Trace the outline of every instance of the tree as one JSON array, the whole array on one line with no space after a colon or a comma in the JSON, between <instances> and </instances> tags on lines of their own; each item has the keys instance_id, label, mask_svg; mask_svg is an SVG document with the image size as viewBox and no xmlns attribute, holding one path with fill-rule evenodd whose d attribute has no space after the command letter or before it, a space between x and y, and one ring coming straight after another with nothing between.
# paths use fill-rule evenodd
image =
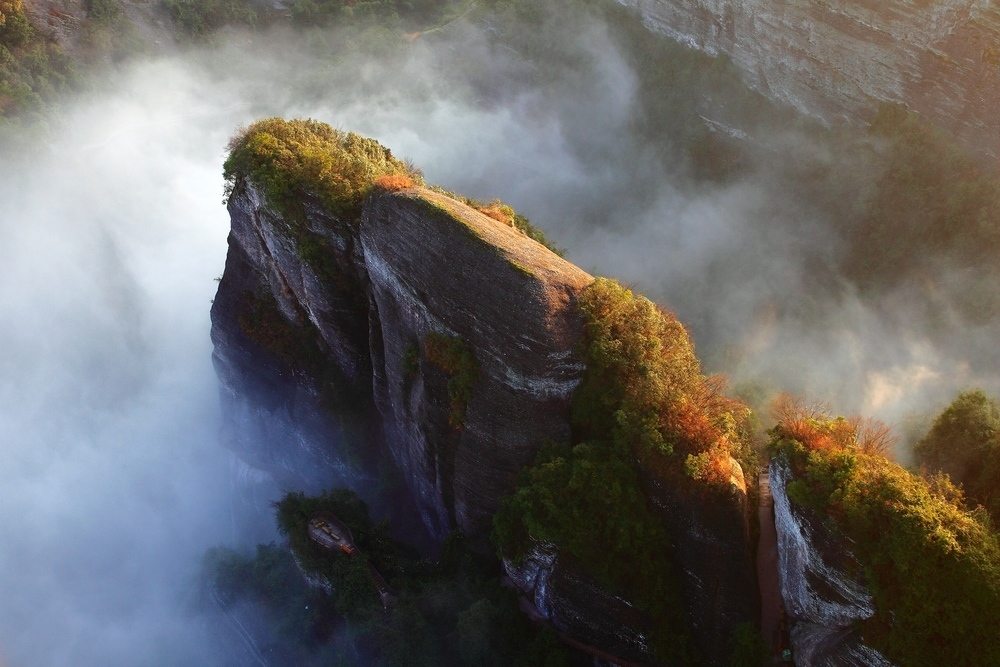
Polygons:
<instances>
[{"instance_id":1,"label":"tree","mask_svg":"<svg viewBox=\"0 0 1000 667\"><path fill-rule=\"evenodd\" d=\"M955 482L964 485L967 498L986 507L995 521L1000 517L1000 403L986 395L981 389L962 393L936 418L928 434L918 442L914 449L916 461L921 466L948 474Z\"/></svg>"}]
</instances>

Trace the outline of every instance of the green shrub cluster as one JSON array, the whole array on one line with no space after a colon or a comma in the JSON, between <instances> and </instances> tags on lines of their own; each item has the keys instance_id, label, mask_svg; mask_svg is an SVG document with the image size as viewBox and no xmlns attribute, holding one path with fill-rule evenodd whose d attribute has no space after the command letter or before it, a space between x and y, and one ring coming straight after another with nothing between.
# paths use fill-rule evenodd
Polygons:
<instances>
[{"instance_id":1,"label":"green shrub cluster","mask_svg":"<svg viewBox=\"0 0 1000 667\"><path fill-rule=\"evenodd\" d=\"M251 584L250 590L274 591L277 595L266 594L276 609L288 609L289 620L318 627L346 623L355 648L372 657L370 664L382 666L476 666L526 665L569 667L568 652L551 630L537 627L520 612L515 592L501 586L494 563L482 561L468 551L460 533L445 539L438 561L423 560L413 549L391 538L387 522L373 522L365 503L350 491L341 489L311 497L291 492L277 503L277 523L304 571L324 577L335 591L320 605L317 619L302 619L303 614L282 600L281 589L267 584L276 579L267 564L245 563L215 575L219 581L232 581L242 576L251 581L264 578L263 585ZM307 537L307 519L317 510L331 511L348 526L362 555L353 558L322 548ZM385 613L364 566L365 557L375 564L398 596L398 604ZM288 585L289 595L296 599L300 584ZM238 580L230 589L244 590L248 587Z\"/></svg>"},{"instance_id":2,"label":"green shrub cluster","mask_svg":"<svg viewBox=\"0 0 1000 667\"><path fill-rule=\"evenodd\" d=\"M580 295L579 307L584 319L584 332L579 352L587 366L571 406L574 442L543 446L534 464L521 472L514 494L505 500L496 516L494 537L502 556L516 560L525 554L534 539L554 543L560 548L560 557L574 562L609 589L630 599L650 617L651 641L659 659L668 664L692 664L696 659L671 553L671 540L649 502L643 477L649 475L694 494L730 488L730 443L740 437L738 430L749 414L745 407L722 396L720 384L703 377L688 334L676 318L611 280L598 279ZM685 468L696 469L694 477L685 475Z\"/></svg>"},{"instance_id":3,"label":"green shrub cluster","mask_svg":"<svg viewBox=\"0 0 1000 667\"><path fill-rule=\"evenodd\" d=\"M403 174L419 181L419 176L403 162L393 157L390 151L374 140L337 130L324 123L311 120L285 120L278 117L257 121L231 139L229 155L224 164L224 175L227 185L227 195L231 194L239 178L246 178L263 187L269 202L291 218L301 220L304 215L304 200L310 195L316 196L331 213L345 220L356 218L359 214L363 200L380 176Z\"/></svg>"},{"instance_id":4,"label":"green shrub cluster","mask_svg":"<svg viewBox=\"0 0 1000 667\"><path fill-rule=\"evenodd\" d=\"M864 640L898 664L919 666L1000 664L1000 636L996 632L992 614L1000 603L1000 542L984 512L968 512L961 503L961 494L944 478L925 479L876 454L866 454L856 446L843 444L824 436L812 438L801 422L791 429L780 423L772 432L772 452L787 457L796 480L787 486L791 501L815 509L836 533L850 543L875 602L876 614L861 624ZM816 419L816 425L835 432L841 429L835 420Z\"/></svg>"},{"instance_id":5,"label":"green shrub cluster","mask_svg":"<svg viewBox=\"0 0 1000 667\"><path fill-rule=\"evenodd\" d=\"M996 525L1000 522L1000 404L980 389L960 394L936 419L927 435L916 444L914 451L917 464L945 473L956 483L961 484L968 499L986 508Z\"/></svg>"},{"instance_id":6,"label":"green shrub cluster","mask_svg":"<svg viewBox=\"0 0 1000 667\"><path fill-rule=\"evenodd\" d=\"M302 26L345 25L373 19L384 25L392 25L403 21L412 29L420 25L439 21L447 15L454 1L428 0L297 0L291 7L292 22Z\"/></svg>"},{"instance_id":7,"label":"green shrub cluster","mask_svg":"<svg viewBox=\"0 0 1000 667\"><path fill-rule=\"evenodd\" d=\"M462 338L430 331L424 338L424 351L428 361L443 371L448 377L447 389L450 402L449 424L455 429L460 429L465 424L467 407L472 395L472 390L479 377L479 367L470 349Z\"/></svg>"}]
</instances>

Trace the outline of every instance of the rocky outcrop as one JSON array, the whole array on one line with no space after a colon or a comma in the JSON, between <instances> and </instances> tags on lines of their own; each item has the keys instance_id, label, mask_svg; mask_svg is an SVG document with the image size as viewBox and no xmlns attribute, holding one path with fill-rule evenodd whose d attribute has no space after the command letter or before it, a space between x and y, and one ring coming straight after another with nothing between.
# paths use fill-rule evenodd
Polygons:
<instances>
[{"instance_id":1,"label":"rocky outcrop","mask_svg":"<svg viewBox=\"0 0 1000 667\"><path fill-rule=\"evenodd\" d=\"M485 551L499 500L513 491L518 472L532 462L544 441L570 442L570 401L585 369L576 352L584 326L575 300L594 278L519 232L441 193L417 187L391 192L377 189L364 202L359 219L340 220L308 196L299 214L280 214L249 179L237 176L229 203L232 224L226 268L212 309L214 360L221 383L225 442L239 460L233 468L251 487L311 491L338 486L351 488L399 527L419 523L433 540L459 528ZM730 491L707 498L646 479L647 493L670 535L682 598L699 653L712 665L727 665L733 628L756 617L747 519L746 488L736 462ZM511 580L532 600L538 614L568 638L630 660L651 661L650 641L658 627L630 601L608 592L554 545L540 545L522 564L505 563Z\"/></svg>"},{"instance_id":2,"label":"rocky outcrop","mask_svg":"<svg viewBox=\"0 0 1000 667\"><path fill-rule=\"evenodd\" d=\"M864 666L888 667L892 664L878 651L862 643L855 629L858 624L875 613L873 600L860 578L860 567L846 546L844 537L835 534L816 517L801 507L790 503L786 487L793 477L790 468L780 457L771 461L769 472L778 542L779 576L783 601L791 623L791 641L797 665L823 667Z\"/></svg>"},{"instance_id":3,"label":"rocky outcrop","mask_svg":"<svg viewBox=\"0 0 1000 667\"><path fill-rule=\"evenodd\" d=\"M455 525L470 535L487 535L499 498L512 490L516 473L531 461L544 440L564 441L570 438L568 412L570 397L584 369L573 353L583 325L573 306L577 294L592 281L591 276L512 229L448 197L422 189L375 197L366 208L360 236L370 287L369 324L374 396L392 453L422 507L425 520L439 536ZM461 428L451 425L447 378L421 353L416 368L406 369L407 350L419 350L431 333L460 339L471 351L479 370Z\"/></svg>"},{"instance_id":4,"label":"rocky outcrop","mask_svg":"<svg viewBox=\"0 0 1000 667\"><path fill-rule=\"evenodd\" d=\"M573 304L576 296L593 278L519 232L441 194L419 189L370 196L360 222L347 224L307 201L304 222L293 230L249 182L239 182L228 204L233 223L226 269L212 310L214 358L222 386L226 442L249 466L280 479L282 488L350 487L369 499L379 452L388 452L402 478L407 496L431 534L440 538L456 527L471 536L487 536L499 498L511 491L518 471L531 461L543 441L569 439L569 399L583 369L572 353L582 326ZM454 423L448 371L428 359L426 347L430 335L458 341L475 359L475 377L461 424Z\"/></svg>"},{"instance_id":5,"label":"rocky outcrop","mask_svg":"<svg viewBox=\"0 0 1000 667\"><path fill-rule=\"evenodd\" d=\"M743 0L618 0L621 4L639 9L649 26L710 54L726 54L741 68L749 85L774 98L791 104L804 112L832 121L838 117L864 120L880 100L901 103L935 121L974 148L996 157L1000 154L1000 133L995 109L1000 105L1000 6L990 0L833 0L818 2Z\"/></svg>"}]
</instances>

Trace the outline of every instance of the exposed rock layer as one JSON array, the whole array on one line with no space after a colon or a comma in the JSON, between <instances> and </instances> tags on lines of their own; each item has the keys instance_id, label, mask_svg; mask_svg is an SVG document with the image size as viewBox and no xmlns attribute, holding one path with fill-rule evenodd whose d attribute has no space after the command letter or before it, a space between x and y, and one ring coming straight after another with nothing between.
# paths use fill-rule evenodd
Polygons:
<instances>
[{"instance_id":1,"label":"exposed rock layer","mask_svg":"<svg viewBox=\"0 0 1000 667\"><path fill-rule=\"evenodd\" d=\"M637 8L651 27L710 54L727 54L742 69L748 84L766 94L828 121L843 115L851 119L865 119L879 101L901 102L959 136L967 145L996 157L1000 152L1000 122L994 110L1000 105L1000 5L990 0L832 0L820 2L744 0L618 0L621 4Z\"/></svg>"},{"instance_id":2,"label":"exposed rock layer","mask_svg":"<svg viewBox=\"0 0 1000 667\"><path fill-rule=\"evenodd\" d=\"M797 665L821 667L890 667L891 663L876 650L863 644L854 629L859 622L871 617L875 611L871 595L859 579L860 568L846 547L842 536L832 534L818 519L790 501L785 487L793 478L788 464L780 459L772 459L769 471L777 534L781 591L786 610L792 623L791 641Z\"/></svg>"},{"instance_id":3,"label":"exposed rock layer","mask_svg":"<svg viewBox=\"0 0 1000 667\"><path fill-rule=\"evenodd\" d=\"M573 305L576 296L593 278L520 233L442 195L419 189L371 197L359 226L338 221L316 206L308 204L304 231L293 232L251 184L242 183L229 203L233 224L227 266L213 310L213 334L230 446L251 465L282 477L289 488L314 487L319 480L356 487L360 473L344 463L359 449L390 451L429 530L439 538L455 527L470 535L486 536L499 498L512 490L516 473L532 460L542 441L569 439L568 402L583 368L572 352L582 325ZM461 429L449 424L448 375L426 359L425 340L431 332L461 339L476 359L478 371ZM282 328L315 335L315 343L327 367L323 375L272 348L274 323L250 322L254 304L266 304ZM297 234L320 246L323 262L317 267L303 260Z\"/></svg>"}]
</instances>

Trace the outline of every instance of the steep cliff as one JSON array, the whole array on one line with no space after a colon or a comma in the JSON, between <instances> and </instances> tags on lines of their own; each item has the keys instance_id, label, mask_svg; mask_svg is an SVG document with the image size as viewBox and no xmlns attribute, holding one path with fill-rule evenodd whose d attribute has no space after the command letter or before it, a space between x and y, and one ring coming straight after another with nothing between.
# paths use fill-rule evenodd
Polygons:
<instances>
[{"instance_id":1,"label":"steep cliff","mask_svg":"<svg viewBox=\"0 0 1000 667\"><path fill-rule=\"evenodd\" d=\"M499 498L511 490L516 472L531 461L540 442L569 438L568 400L583 368L572 353L580 325L572 306L576 294L592 280L587 274L515 230L444 195L420 188L375 192L367 198L360 221L350 223L331 214L315 200L307 202L296 232L251 179L238 179L229 202L233 224L226 269L212 310L216 368L222 381L228 444L252 467L268 471L288 486L347 485L365 494L363 478L372 454L386 449L402 474L422 519L438 538L457 527L469 535L486 535ZM428 358L428 349L439 339L459 341L475 360L474 378L461 423L455 423L446 360Z\"/></svg>"},{"instance_id":2,"label":"steep cliff","mask_svg":"<svg viewBox=\"0 0 1000 667\"><path fill-rule=\"evenodd\" d=\"M1000 540L983 509L971 511L963 504L961 493L947 479L918 477L869 448L848 420L808 414L783 421L771 431L774 455L770 471L778 544L781 591L791 623L791 639L799 665L982 665L995 663L1000 655L1000 642L988 611L1000 604Z\"/></svg>"},{"instance_id":3,"label":"steep cliff","mask_svg":"<svg viewBox=\"0 0 1000 667\"><path fill-rule=\"evenodd\" d=\"M811 518L803 508L790 503L786 490L787 483L793 479L790 468L783 456L772 460L769 469L778 542L780 584L786 610L792 622L791 637L796 663L804 667L829 665L886 667L892 664L877 651L863 644L858 635L858 624L874 615L874 603L871 595L858 575L847 574L859 570L856 559L847 549L842 536L833 535L814 513Z\"/></svg>"},{"instance_id":4,"label":"steep cliff","mask_svg":"<svg viewBox=\"0 0 1000 667\"><path fill-rule=\"evenodd\" d=\"M416 185L417 176L377 143L315 123L274 119L257 123L234 140L227 170L232 231L226 267L212 311L214 358L222 386L226 444L237 454L243 478L287 489L352 488L401 525L416 518L436 540L458 528L485 551L502 498L510 496L546 446L592 452L585 492L562 491L559 504L587 525L505 564L512 581L535 602L539 614L570 639L633 659L670 663L667 638L684 637L684 659L727 665L734 626L754 622L755 594L749 547L745 483L728 445L746 408L726 400L700 372L687 332L676 320L612 282L593 278L515 228L505 206L473 208L457 198ZM606 348L651 365L637 384L594 356L584 326L616 330L620 322L629 337ZM631 392L625 412L607 407ZM616 442L601 443L609 428L617 428ZM570 543L589 543L587 559Z\"/></svg>"},{"instance_id":5,"label":"steep cliff","mask_svg":"<svg viewBox=\"0 0 1000 667\"><path fill-rule=\"evenodd\" d=\"M710 54L726 54L743 70L747 83L762 92L829 121L841 116L864 120L880 100L902 103L959 136L966 144L996 157L1000 152L1000 134L994 110L1000 103L1000 7L990 0L893 0L889 2L834 0L827 2L763 2L759 0L720 2L714 0L618 0L621 4L638 9L649 26Z\"/></svg>"}]
</instances>

